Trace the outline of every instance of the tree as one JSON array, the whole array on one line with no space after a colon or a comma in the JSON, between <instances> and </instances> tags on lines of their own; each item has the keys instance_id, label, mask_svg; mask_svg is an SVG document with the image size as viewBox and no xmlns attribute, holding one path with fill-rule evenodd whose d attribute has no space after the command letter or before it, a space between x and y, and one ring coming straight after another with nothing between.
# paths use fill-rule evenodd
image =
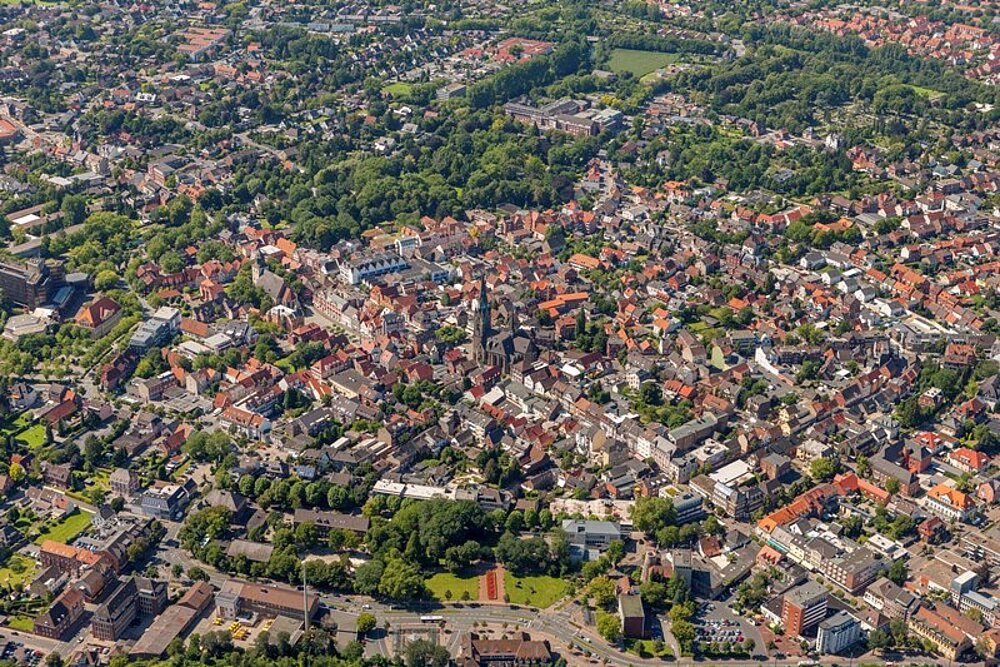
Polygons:
<instances>
[{"instance_id":1,"label":"tree","mask_svg":"<svg viewBox=\"0 0 1000 667\"><path fill-rule=\"evenodd\" d=\"M616 615L608 614L599 614L597 621L597 628L599 633L609 642L613 643L618 641L621 636L621 628L619 619Z\"/></svg>"},{"instance_id":2,"label":"tree","mask_svg":"<svg viewBox=\"0 0 1000 667\"><path fill-rule=\"evenodd\" d=\"M357 617L357 629L359 633L366 634L375 628L377 624L377 620L373 613L363 613Z\"/></svg>"},{"instance_id":3,"label":"tree","mask_svg":"<svg viewBox=\"0 0 1000 667\"><path fill-rule=\"evenodd\" d=\"M905 562L901 558L894 561L892 564L884 573L887 578L900 586L902 586L908 577L909 573Z\"/></svg>"},{"instance_id":4,"label":"tree","mask_svg":"<svg viewBox=\"0 0 1000 667\"><path fill-rule=\"evenodd\" d=\"M378 591L378 587L385 569L385 563L377 559L372 559L358 567L355 573L354 582L355 590L359 593L365 595L375 595Z\"/></svg>"},{"instance_id":5,"label":"tree","mask_svg":"<svg viewBox=\"0 0 1000 667\"><path fill-rule=\"evenodd\" d=\"M661 609L668 608L672 603L672 597L669 593L666 583L651 578L640 585L640 595L644 603L654 608Z\"/></svg>"},{"instance_id":6,"label":"tree","mask_svg":"<svg viewBox=\"0 0 1000 667\"><path fill-rule=\"evenodd\" d=\"M232 640L230 632L220 630L218 631L209 632L202 636L201 641L201 648L210 656L220 656L230 652L233 648Z\"/></svg>"},{"instance_id":7,"label":"tree","mask_svg":"<svg viewBox=\"0 0 1000 667\"><path fill-rule=\"evenodd\" d=\"M885 483L885 489L889 494L893 495L897 494L900 490L900 483L897 479L893 478L888 478Z\"/></svg>"},{"instance_id":8,"label":"tree","mask_svg":"<svg viewBox=\"0 0 1000 667\"><path fill-rule=\"evenodd\" d=\"M636 499L630 511L634 527L648 534L654 534L661 529L676 524L676 511L670 499L657 497L641 497Z\"/></svg>"},{"instance_id":9,"label":"tree","mask_svg":"<svg viewBox=\"0 0 1000 667\"><path fill-rule=\"evenodd\" d=\"M810 465L810 474L812 478L818 482L827 482L833 479L836 472L836 464L832 459L826 458L817 458L812 461Z\"/></svg>"},{"instance_id":10,"label":"tree","mask_svg":"<svg viewBox=\"0 0 1000 667\"><path fill-rule=\"evenodd\" d=\"M81 195L67 195L63 199L60 209L63 216L64 227L73 226L83 223L86 217L87 211L86 199Z\"/></svg>"},{"instance_id":11,"label":"tree","mask_svg":"<svg viewBox=\"0 0 1000 667\"><path fill-rule=\"evenodd\" d=\"M415 600L425 597L426 589L423 576L419 566L405 561L399 558L394 558L386 561L386 566L378 585L378 592L388 598L400 600Z\"/></svg>"},{"instance_id":12,"label":"tree","mask_svg":"<svg viewBox=\"0 0 1000 667\"><path fill-rule=\"evenodd\" d=\"M696 635L695 628L689 621L681 620L671 624L671 632L680 645L682 652L687 653L691 653Z\"/></svg>"},{"instance_id":13,"label":"tree","mask_svg":"<svg viewBox=\"0 0 1000 667\"><path fill-rule=\"evenodd\" d=\"M889 633L883 630L872 630L868 635L868 648L874 651L878 651L889 648L892 644L892 638Z\"/></svg>"},{"instance_id":14,"label":"tree","mask_svg":"<svg viewBox=\"0 0 1000 667\"><path fill-rule=\"evenodd\" d=\"M593 579L590 584L590 592L595 602L598 606L610 609L617 599L617 588L614 582L608 577L602 575Z\"/></svg>"},{"instance_id":15,"label":"tree","mask_svg":"<svg viewBox=\"0 0 1000 667\"><path fill-rule=\"evenodd\" d=\"M450 661L450 655L446 648L427 640L416 640L408 643L405 653L405 663L406 667L446 667Z\"/></svg>"},{"instance_id":16,"label":"tree","mask_svg":"<svg viewBox=\"0 0 1000 667\"><path fill-rule=\"evenodd\" d=\"M703 524L703 530L706 535L712 535L721 536L725 531L724 527L723 527L714 515L709 515Z\"/></svg>"},{"instance_id":17,"label":"tree","mask_svg":"<svg viewBox=\"0 0 1000 667\"><path fill-rule=\"evenodd\" d=\"M608 544L605 554L609 561L614 565L616 565L621 562L625 555L625 546L623 540L614 540Z\"/></svg>"}]
</instances>

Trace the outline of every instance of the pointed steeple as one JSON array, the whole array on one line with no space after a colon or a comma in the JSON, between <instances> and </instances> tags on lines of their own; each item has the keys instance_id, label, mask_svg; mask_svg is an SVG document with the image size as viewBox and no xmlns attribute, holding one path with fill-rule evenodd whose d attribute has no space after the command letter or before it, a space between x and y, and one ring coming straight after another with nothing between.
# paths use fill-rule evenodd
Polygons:
<instances>
[{"instance_id":1,"label":"pointed steeple","mask_svg":"<svg viewBox=\"0 0 1000 667\"><path fill-rule=\"evenodd\" d=\"M473 338L471 342L473 359L478 362L482 362L486 356L487 342L491 334L491 312L486 290L485 277L480 282L479 296L475 305Z\"/></svg>"}]
</instances>

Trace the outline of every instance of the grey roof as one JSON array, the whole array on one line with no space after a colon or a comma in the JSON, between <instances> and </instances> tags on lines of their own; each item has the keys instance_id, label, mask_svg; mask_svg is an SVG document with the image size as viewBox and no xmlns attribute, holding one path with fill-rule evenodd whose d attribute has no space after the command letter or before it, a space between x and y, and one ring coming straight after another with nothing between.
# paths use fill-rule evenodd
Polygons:
<instances>
[{"instance_id":1,"label":"grey roof","mask_svg":"<svg viewBox=\"0 0 1000 667\"><path fill-rule=\"evenodd\" d=\"M562 525L562 530L569 532L579 532L581 528L587 533L593 535L605 534L617 538L622 534L619 525L614 522L577 519L564 519Z\"/></svg>"},{"instance_id":2,"label":"grey roof","mask_svg":"<svg viewBox=\"0 0 1000 667\"><path fill-rule=\"evenodd\" d=\"M842 610L826 619L821 622L819 627L827 631L832 630L855 623L859 622L857 618L856 618L845 610Z\"/></svg>"},{"instance_id":3,"label":"grey roof","mask_svg":"<svg viewBox=\"0 0 1000 667\"><path fill-rule=\"evenodd\" d=\"M826 598L829 592L820 584L814 580L810 580L800 586L786 593L785 598L790 602L802 607L808 606L817 599L821 597Z\"/></svg>"},{"instance_id":4,"label":"grey roof","mask_svg":"<svg viewBox=\"0 0 1000 667\"><path fill-rule=\"evenodd\" d=\"M619 595L619 608L623 617L628 618L645 618L644 608L641 597L637 595Z\"/></svg>"}]
</instances>

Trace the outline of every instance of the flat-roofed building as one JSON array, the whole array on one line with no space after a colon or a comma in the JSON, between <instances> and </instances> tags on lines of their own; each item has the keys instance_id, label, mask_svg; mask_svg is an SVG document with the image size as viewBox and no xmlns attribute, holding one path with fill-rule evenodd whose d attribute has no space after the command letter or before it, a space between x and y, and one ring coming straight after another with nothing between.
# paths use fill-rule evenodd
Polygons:
<instances>
[{"instance_id":1,"label":"flat-roofed building","mask_svg":"<svg viewBox=\"0 0 1000 667\"><path fill-rule=\"evenodd\" d=\"M841 611L836 614L820 622L817 633L817 652L821 654L838 654L842 653L859 642L862 637L861 624L857 618L845 611Z\"/></svg>"},{"instance_id":2,"label":"flat-roofed building","mask_svg":"<svg viewBox=\"0 0 1000 667\"><path fill-rule=\"evenodd\" d=\"M803 631L821 622L826 614L829 594L825 588L817 582L810 580L785 594L782 605L782 617L786 634L793 637L802 635Z\"/></svg>"}]
</instances>

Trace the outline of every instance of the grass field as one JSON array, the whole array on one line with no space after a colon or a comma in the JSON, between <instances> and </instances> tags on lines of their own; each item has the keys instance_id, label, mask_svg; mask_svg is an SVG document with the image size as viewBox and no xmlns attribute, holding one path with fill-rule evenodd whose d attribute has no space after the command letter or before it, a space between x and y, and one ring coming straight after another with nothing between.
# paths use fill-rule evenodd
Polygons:
<instances>
[{"instance_id":1,"label":"grass field","mask_svg":"<svg viewBox=\"0 0 1000 667\"><path fill-rule=\"evenodd\" d=\"M12 421L3 421L2 431L4 435L14 434L26 428L31 424L32 415L27 411L21 413Z\"/></svg>"},{"instance_id":2,"label":"grass field","mask_svg":"<svg viewBox=\"0 0 1000 667\"><path fill-rule=\"evenodd\" d=\"M525 577L516 577L509 572L505 572L505 579L506 593L511 603L544 608L551 606L567 593L567 585L563 580L547 576Z\"/></svg>"},{"instance_id":3,"label":"grass field","mask_svg":"<svg viewBox=\"0 0 1000 667\"><path fill-rule=\"evenodd\" d=\"M36 563L30 558L21 554L16 553L11 556L6 565L0 569L0 586L6 587L15 585L20 582L26 584L30 582L36 573Z\"/></svg>"},{"instance_id":4,"label":"grass field","mask_svg":"<svg viewBox=\"0 0 1000 667\"><path fill-rule=\"evenodd\" d=\"M932 101L945 96L945 93L932 89L920 86L910 85L909 87L913 89L915 93Z\"/></svg>"},{"instance_id":5,"label":"grass field","mask_svg":"<svg viewBox=\"0 0 1000 667\"><path fill-rule=\"evenodd\" d=\"M69 542L80 533L91 525L91 513L77 509L57 525L44 529L35 541L36 544L41 544L44 540L49 539L65 544Z\"/></svg>"},{"instance_id":6,"label":"grass field","mask_svg":"<svg viewBox=\"0 0 1000 667\"><path fill-rule=\"evenodd\" d=\"M468 592L470 600L479 600L479 579L477 575L461 576L449 573L437 573L426 581L427 588L436 600L443 601L449 601L445 591L451 591L451 601L461 600L464 592Z\"/></svg>"},{"instance_id":7,"label":"grass field","mask_svg":"<svg viewBox=\"0 0 1000 667\"><path fill-rule=\"evenodd\" d=\"M710 360L711 365L721 371L725 371L728 367L726 363L724 354L720 347L713 345Z\"/></svg>"},{"instance_id":8,"label":"grass field","mask_svg":"<svg viewBox=\"0 0 1000 667\"><path fill-rule=\"evenodd\" d=\"M612 53L607 68L614 72L631 72L635 77L639 78L667 65L678 61L678 54L626 49L615 49Z\"/></svg>"},{"instance_id":9,"label":"grass field","mask_svg":"<svg viewBox=\"0 0 1000 667\"><path fill-rule=\"evenodd\" d=\"M39 449L45 444L45 427L42 423L37 423L20 432L16 437L17 440L23 443L32 451Z\"/></svg>"},{"instance_id":10,"label":"grass field","mask_svg":"<svg viewBox=\"0 0 1000 667\"><path fill-rule=\"evenodd\" d=\"M7 625L16 630L23 632L33 632L34 628L32 618L25 616L19 615L17 616L8 617Z\"/></svg>"},{"instance_id":11,"label":"grass field","mask_svg":"<svg viewBox=\"0 0 1000 667\"><path fill-rule=\"evenodd\" d=\"M642 658L647 658L651 657L658 658L673 658L673 653L670 647L664 644L659 652L655 651L654 640L644 640L626 639L625 644L626 650Z\"/></svg>"},{"instance_id":12,"label":"grass field","mask_svg":"<svg viewBox=\"0 0 1000 667\"><path fill-rule=\"evenodd\" d=\"M402 82L394 82L385 86L383 90L391 95L396 96L406 95L411 92L412 88L410 84Z\"/></svg>"}]
</instances>

